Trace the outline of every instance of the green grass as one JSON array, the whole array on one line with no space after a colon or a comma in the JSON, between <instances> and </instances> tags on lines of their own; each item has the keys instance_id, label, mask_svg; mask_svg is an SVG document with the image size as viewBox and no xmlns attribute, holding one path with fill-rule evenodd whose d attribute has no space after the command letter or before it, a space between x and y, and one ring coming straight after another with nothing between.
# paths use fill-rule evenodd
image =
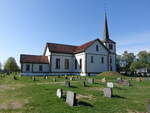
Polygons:
<instances>
[{"instance_id":1,"label":"green grass","mask_svg":"<svg viewBox=\"0 0 150 113\"><path fill-rule=\"evenodd\" d=\"M47 80L42 77L36 77L36 81L32 81L31 77L19 77L19 75L16 75L18 79L19 80L13 80L13 76L12 75L0 78L0 112L3 113L110 113L119 112L123 113L132 112L146 112L147 102L148 99L150 99L150 81L145 80L141 82L139 82L135 81L135 77L131 82L132 86L130 87L124 86L116 83L116 78L119 76L102 76L104 75L99 76L95 76L95 84L89 84L86 88L81 85L79 80L71 81L71 85L74 87L69 88L65 87L64 82L65 81L64 77L57 78L57 81L55 82L52 81L53 77L48 77L48 79ZM56 95L56 89L61 88L65 91L71 90L77 93L79 100L78 98L79 105L74 107L71 107L66 104L64 99L59 99ZM106 81L111 81L115 83L116 88L113 88L113 93L114 97L110 99L103 96L103 91L102 91L106 86L106 84L100 82L100 80L104 77L108 80ZM131 78L132 77L122 77L127 80ZM84 80L84 77L80 78Z\"/></svg>"}]
</instances>

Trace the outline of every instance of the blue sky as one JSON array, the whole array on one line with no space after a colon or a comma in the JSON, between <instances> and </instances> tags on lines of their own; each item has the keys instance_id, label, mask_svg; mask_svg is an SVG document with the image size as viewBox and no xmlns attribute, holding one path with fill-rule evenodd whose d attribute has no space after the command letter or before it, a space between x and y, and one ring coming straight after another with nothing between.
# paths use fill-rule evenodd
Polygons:
<instances>
[{"instance_id":1,"label":"blue sky","mask_svg":"<svg viewBox=\"0 0 150 113\"><path fill-rule=\"evenodd\" d=\"M19 54L42 54L46 43L47 42L61 43L66 44L79 45L91 40L96 39L98 36L101 40L102 38L104 26L104 1L108 9L107 10L108 20L110 36L111 39L117 42L117 53L121 53L126 50L136 53L141 50L150 50L150 0L0 0L0 60L2 63L6 61L7 57L14 56L19 64Z\"/></svg>"}]
</instances>

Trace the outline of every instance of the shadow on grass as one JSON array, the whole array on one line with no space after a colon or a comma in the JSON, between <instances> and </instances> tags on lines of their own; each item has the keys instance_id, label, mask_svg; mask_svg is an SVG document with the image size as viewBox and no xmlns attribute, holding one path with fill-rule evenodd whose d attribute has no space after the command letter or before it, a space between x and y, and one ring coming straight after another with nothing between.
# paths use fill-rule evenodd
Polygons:
<instances>
[{"instance_id":1,"label":"shadow on grass","mask_svg":"<svg viewBox=\"0 0 150 113\"><path fill-rule=\"evenodd\" d=\"M125 88L117 87L115 87L116 89L121 90L127 90Z\"/></svg>"},{"instance_id":2,"label":"shadow on grass","mask_svg":"<svg viewBox=\"0 0 150 113\"><path fill-rule=\"evenodd\" d=\"M70 88L79 88L75 86L74 86L70 86Z\"/></svg>"},{"instance_id":3,"label":"shadow on grass","mask_svg":"<svg viewBox=\"0 0 150 113\"><path fill-rule=\"evenodd\" d=\"M84 101L79 101L78 104L79 105L91 107L93 107L93 105Z\"/></svg>"},{"instance_id":4,"label":"shadow on grass","mask_svg":"<svg viewBox=\"0 0 150 113\"><path fill-rule=\"evenodd\" d=\"M117 95L112 95L112 98L118 98L123 99L127 99L127 98Z\"/></svg>"}]
</instances>

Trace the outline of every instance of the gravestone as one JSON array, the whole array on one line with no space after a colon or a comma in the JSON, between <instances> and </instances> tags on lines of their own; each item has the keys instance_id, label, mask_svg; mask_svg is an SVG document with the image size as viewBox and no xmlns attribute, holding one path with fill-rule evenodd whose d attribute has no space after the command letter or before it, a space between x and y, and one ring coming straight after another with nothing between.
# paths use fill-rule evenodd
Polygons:
<instances>
[{"instance_id":1,"label":"gravestone","mask_svg":"<svg viewBox=\"0 0 150 113\"><path fill-rule=\"evenodd\" d=\"M68 104L70 105L68 106L73 106L77 105L76 93L75 93L71 91L67 91L66 102Z\"/></svg>"},{"instance_id":2,"label":"gravestone","mask_svg":"<svg viewBox=\"0 0 150 113\"><path fill-rule=\"evenodd\" d=\"M35 81L36 80L34 75L33 77L32 75L32 80Z\"/></svg>"},{"instance_id":3,"label":"gravestone","mask_svg":"<svg viewBox=\"0 0 150 113\"><path fill-rule=\"evenodd\" d=\"M53 81L54 82L56 82L56 78L54 76Z\"/></svg>"},{"instance_id":4,"label":"gravestone","mask_svg":"<svg viewBox=\"0 0 150 113\"><path fill-rule=\"evenodd\" d=\"M65 79L69 79L68 78L65 74Z\"/></svg>"},{"instance_id":5,"label":"gravestone","mask_svg":"<svg viewBox=\"0 0 150 113\"><path fill-rule=\"evenodd\" d=\"M110 88L104 88L103 90L105 98L106 97L107 97L111 98L112 96L112 89Z\"/></svg>"},{"instance_id":6,"label":"gravestone","mask_svg":"<svg viewBox=\"0 0 150 113\"><path fill-rule=\"evenodd\" d=\"M86 82L84 81L82 81L80 82L83 87L86 87Z\"/></svg>"},{"instance_id":7,"label":"gravestone","mask_svg":"<svg viewBox=\"0 0 150 113\"><path fill-rule=\"evenodd\" d=\"M148 77L147 80L150 80L150 77Z\"/></svg>"},{"instance_id":8,"label":"gravestone","mask_svg":"<svg viewBox=\"0 0 150 113\"><path fill-rule=\"evenodd\" d=\"M57 89L56 94L59 98L62 98L63 94L63 90L61 89Z\"/></svg>"},{"instance_id":9,"label":"gravestone","mask_svg":"<svg viewBox=\"0 0 150 113\"><path fill-rule=\"evenodd\" d=\"M70 77L70 81L74 80L73 79L73 77Z\"/></svg>"},{"instance_id":10,"label":"gravestone","mask_svg":"<svg viewBox=\"0 0 150 113\"><path fill-rule=\"evenodd\" d=\"M71 87L70 81L65 81L65 86L67 87Z\"/></svg>"},{"instance_id":11,"label":"gravestone","mask_svg":"<svg viewBox=\"0 0 150 113\"><path fill-rule=\"evenodd\" d=\"M111 82L107 82L107 87L109 88L113 88L114 86L115 85Z\"/></svg>"},{"instance_id":12,"label":"gravestone","mask_svg":"<svg viewBox=\"0 0 150 113\"><path fill-rule=\"evenodd\" d=\"M136 78L137 83L138 82L141 82L141 79L140 78Z\"/></svg>"},{"instance_id":13,"label":"gravestone","mask_svg":"<svg viewBox=\"0 0 150 113\"><path fill-rule=\"evenodd\" d=\"M150 113L150 98L148 101L147 109L148 113Z\"/></svg>"},{"instance_id":14,"label":"gravestone","mask_svg":"<svg viewBox=\"0 0 150 113\"><path fill-rule=\"evenodd\" d=\"M17 80L17 77L15 76L12 77L14 78L12 79Z\"/></svg>"},{"instance_id":15,"label":"gravestone","mask_svg":"<svg viewBox=\"0 0 150 113\"><path fill-rule=\"evenodd\" d=\"M88 81L88 83L93 84L94 84L94 78L89 78Z\"/></svg>"},{"instance_id":16,"label":"gravestone","mask_svg":"<svg viewBox=\"0 0 150 113\"><path fill-rule=\"evenodd\" d=\"M130 86L131 85L129 81L125 81L121 83L126 86Z\"/></svg>"},{"instance_id":17,"label":"gravestone","mask_svg":"<svg viewBox=\"0 0 150 113\"><path fill-rule=\"evenodd\" d=\"M102 84L103 83L106 83L106 78L105 77L101 79Z\"/></svg>"},{"instance_id":18,"label":"gravestone","mask_svg":"<svg viewBox=\"0 0 150 113\"><path fill-rule=\"evenodd\" d=\"M118 79L117 77L117 81L118 83L122 83L124 80L123 79L119 77Z\"/></svg>"}]
</instances>

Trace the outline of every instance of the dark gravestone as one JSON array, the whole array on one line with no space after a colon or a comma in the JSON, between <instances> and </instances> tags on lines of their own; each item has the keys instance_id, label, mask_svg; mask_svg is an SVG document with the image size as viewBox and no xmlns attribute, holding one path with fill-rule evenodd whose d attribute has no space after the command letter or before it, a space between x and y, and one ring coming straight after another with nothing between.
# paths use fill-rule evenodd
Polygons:
<instances>
[{"instance_id":1,"label":"dark gravestone","mask_svg":"<svg viewBox=\"0 0 150 113\"><path fill-rule=\"evenodd\" d=\"M17 80L17 77L15 76L12 77L14 78L12 79Z\"/></svg>"},{"instance_id":2,"label":"dark gravestone","mask_svg":"<svg viewBox=\"0 0 150 113\"><path fill-rule=\"evenodd\" d=\"M57 89L56 94L59 98L62 98L63 94L63 90L61 89Z\"/></svg>"},{"instance_id":3,"label":"dark gravestone","mask_svg":"<svg viewBox=\"0 0 150 113\"><path fill-rule=\"evenodd\" d=\"M104 96L107 97L111 98L112 96L112 89L110 88L105 88L103 89L104 93Z\"/></svg>"},{"instance_id":4,"label":"dark gravestone","mask_svg":"<svg viewBox=\"0 0 150 113\"><path fill-rule=\"evenodd\" d=\"M66 77L65 75L65 79L68 79L67 75Z\"/></svg>"},{"instance_id":5,"label":"dark gravestone","mask_svg":"<svg viewBox=\"0 0 150 113\"><path fill-rule=\"evenodd\" d=\"M148 113L150 113L150 98L148 101L147 109Z\"/></svg>"},{"instance_id":6,"label":"dark gravestone","mask_svg":"<svg viewBox=\"0 0 150 113\"><path fill-rule=\"evenodd\" d=\"M70 87L71 86L70 81L65 81L65 85L66 87Z\"/></svg>"},{"instance_id":7,"label":"dark gravestone","mask_svg":"<svg viewBox=\"0 0 150 113\"><path fill-rule=\"evenodd\" d=\"M89 78L88 81L89 84L94 84L94 78Z\"/></svg>"},{"instance_id":8,"label":"dark gravestone","mask_svg":"<svg viewBox=\"0 0 150 113\"><path fill-rule=\"evenodd\" d=\"M68 104L70 105L68 106L73 106L77 105L76 93L75 93L71 91L67 91L66 102Z\"/></svg>"}]
</instances>

